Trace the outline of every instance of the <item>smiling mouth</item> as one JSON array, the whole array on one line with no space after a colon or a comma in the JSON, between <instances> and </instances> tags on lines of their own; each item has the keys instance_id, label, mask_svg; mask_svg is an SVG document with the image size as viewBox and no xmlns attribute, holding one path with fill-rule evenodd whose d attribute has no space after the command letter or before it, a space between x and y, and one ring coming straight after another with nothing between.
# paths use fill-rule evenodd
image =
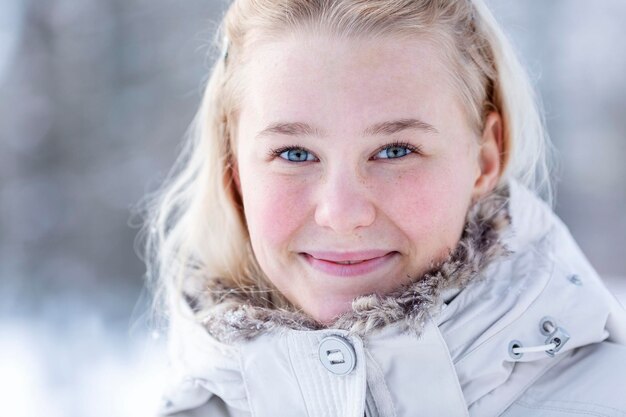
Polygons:
<instances>
[{"instance_id":1,"label":"smiling mouth","mask_svg":"<svg viewBox=\"0 0 626 417\"><path fill-rule=\"evenodd\" d=\"M315 253L317 256L307 253L300 253L305 259L308 265L314 269L328 275L347 277L365 275L369 274L387 266L400 254L396 251L386 252L377 251L376 253L367 254L361 253L361 259L344 259L355 255L353 254L325 254ZM363 255L367 256L363 260Z\"/></svg>"}]
</instances>

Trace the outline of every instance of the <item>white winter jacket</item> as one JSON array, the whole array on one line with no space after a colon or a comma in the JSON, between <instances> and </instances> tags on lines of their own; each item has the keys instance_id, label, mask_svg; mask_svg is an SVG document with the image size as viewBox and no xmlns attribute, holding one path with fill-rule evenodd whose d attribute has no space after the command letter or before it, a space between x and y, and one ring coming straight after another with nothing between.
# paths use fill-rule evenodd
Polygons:
<instances>
[{"instance_id":1,"label":"white winter jacket","mask_svg":"<svg viewBox=\"0 0 626 417\"><path fill-rule=\"evenodd\" d=\"M604 285L563 224L544 203L516 182L508 183L505 203L473 214L481 221L487 212L491 220L456 257L415 285L384 299L371 296L353 304L355 312L332 328L318 328L305 321L269 313L239 300L239 307L207 315L200 324L179 315L172 318L170 338L172 373L163 401L162 414L186 416L244 416L267 417L294 416L327 417L426 416L626 416L626 312ZM502 208L495 220L494 207ZM509 220L502 228L502 214Z\"/></svg>"}]
</instances>

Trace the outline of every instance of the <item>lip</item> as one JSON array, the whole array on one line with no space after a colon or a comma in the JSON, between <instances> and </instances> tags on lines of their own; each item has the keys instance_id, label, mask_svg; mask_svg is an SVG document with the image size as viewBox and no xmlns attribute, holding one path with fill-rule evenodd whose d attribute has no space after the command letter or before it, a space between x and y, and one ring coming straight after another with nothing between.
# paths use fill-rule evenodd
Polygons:
<instances>
[{"instance_id":1,"label":"lip","mask_svg":"<svg viewBox=\"0 0 626 417\"><path fill-rule=\"evenodd\" d=\"M379 250L376 249L372 250L345 252L317 251L308 251L307 254L319 260L334 262L359 261L364 260L369 260L385 256L394 251L386 250Z\"/></svg>"},{"instance_id":2,"label":"lip","mask_svg":"<svg viewBox=\"0 0 626 417\"><path fill-rule=\"evenodd\" d=\"M370 250L371 251L347 252L315 252L301 253L309 265L313 268L329 275L347 277L363 275L367 274L382 268L388 264L394 259L398 252L392 251ZM337 262L345 262L347 261L362 261L354 264L340 264Z\"/></svg>"}]
</instances>

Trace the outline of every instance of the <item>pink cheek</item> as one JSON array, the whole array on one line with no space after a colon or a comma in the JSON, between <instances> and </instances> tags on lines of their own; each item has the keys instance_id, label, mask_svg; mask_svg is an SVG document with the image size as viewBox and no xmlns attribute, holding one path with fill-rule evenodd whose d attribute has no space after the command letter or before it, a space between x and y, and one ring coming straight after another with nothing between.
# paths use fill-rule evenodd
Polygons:
<instances>
[{"instance_id":1,"label":"pink cheek","mask_svg":"<svg viewBox=\"0 0 626 417\"><path fill-rule=\"evenodd\" d=\"M396 185L392 188L398 191L384 193L378 197L378 201L384 202L387 211L391 216L394 223L398 225L411 240L425 244L435 239L448 241L457 228L457 218L462 211L458 194L459 190L456 184L440 172L431 173L422 171L419 175L405 175L397 179Z\"/></svg>"},{"instance_id":2,"label":"pink cheek","mask_svg":"<svg viewBox=\"0 0 626 417\"><path fill-rule=\"evenodd\" d=\"M296 231L305 224L308 210L307 195L304 186L288 179L265 178L257 181L244 190L244 204L249 229L251 234L256 236L256 240L273 247L282 246L284 250Z\"/></svg>"},{"instance_id":3,"label":"pink cheek","mask_svg":"<svg viewBox=\"0 0 626 417\"><path fill-rule=\"evenodd\" d=\"M440 209L439 205L440 201L436 190L431 185L420 183L417 184L413 183L410 192L402 193L405 195L396 198L393 206L397 207L398 217L406 220L403 223L409 231L421 235L432 231L436 224Z\"/></svg>"}]
</instances>

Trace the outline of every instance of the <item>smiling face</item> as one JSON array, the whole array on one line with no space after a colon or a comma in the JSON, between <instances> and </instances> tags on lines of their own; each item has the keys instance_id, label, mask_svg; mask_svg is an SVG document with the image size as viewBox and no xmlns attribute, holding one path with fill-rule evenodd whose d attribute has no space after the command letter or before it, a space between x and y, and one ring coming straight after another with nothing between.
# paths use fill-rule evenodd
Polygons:
<instances>
[{"instance_id":1,"label":"smiling face","mask_svg":"<svg viewBox=\"0 0 626 417\"><path fill-rule=\"evenodd\" d=\"M443 61L433 44L420 39L337 40L330 37L300 36L262 44L251 53L244 100L241 106L235 146L236 172L253 251L267 278L294 304L320 322L327 323L350 308L352 300L359 295L388 292L424 273L448 254L458 243L472 199L494 187L498 176L497 149L498 117L491 115L482 142L472 128Z\"/></svg>"}]
</instances>

